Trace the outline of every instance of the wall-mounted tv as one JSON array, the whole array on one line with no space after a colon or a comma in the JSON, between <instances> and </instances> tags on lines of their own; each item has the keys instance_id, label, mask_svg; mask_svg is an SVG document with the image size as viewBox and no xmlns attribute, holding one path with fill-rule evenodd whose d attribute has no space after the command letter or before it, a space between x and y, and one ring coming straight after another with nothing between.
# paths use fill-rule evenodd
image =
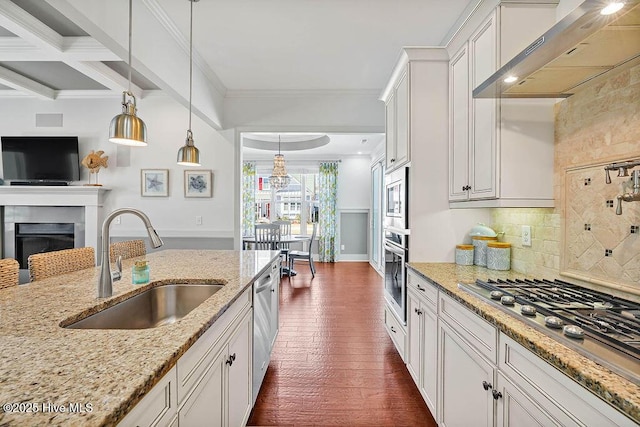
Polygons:
<instances>
[{"instance_id":1,"label":"wall-mounted tv","mask_svg":"<svg viewBox=\"0 0 640 427\"><path fill-rule=\"evenodd\" d=\"M13 184L30 184L35 185L58 184L63 185L80 179L78 144L78 137L74 136L2 136L0 140L1 144L4 180L9 181Z\"/></svg>"}]
</instances>

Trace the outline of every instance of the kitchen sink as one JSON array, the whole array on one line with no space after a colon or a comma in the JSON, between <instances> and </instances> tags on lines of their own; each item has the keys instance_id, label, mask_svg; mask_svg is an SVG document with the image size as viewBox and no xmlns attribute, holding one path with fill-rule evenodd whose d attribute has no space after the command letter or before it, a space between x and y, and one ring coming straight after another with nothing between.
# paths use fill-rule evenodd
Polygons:
<instances>
[{"instance_id":1,"label":"kitchen sink","mask_svg":"<svg viewBox=\"0 0 640 427\"><path fill-rule=\"evenodd\" d=\"M219 284L191 283L187 284L166 284L150 288L139 294L118 303L106 309L63 327L71 329L142 329L153 328L174 323L182 318L223 287Z\"/></svg>"}]
</instances>

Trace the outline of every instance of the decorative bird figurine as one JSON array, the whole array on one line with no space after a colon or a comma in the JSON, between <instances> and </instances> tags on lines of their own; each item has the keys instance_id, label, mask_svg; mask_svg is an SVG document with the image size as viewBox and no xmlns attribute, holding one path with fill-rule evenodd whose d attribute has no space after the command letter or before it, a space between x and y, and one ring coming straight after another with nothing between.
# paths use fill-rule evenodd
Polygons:
<instances>
[{"instance_id":1,"label":"decorative bird figurine","mask_svg":"<svg viewBox=\"0 0 640 427\"><path fill-rule=\"evenodd\" d=\"M102 167L107 168L108 166L108 156L103 157L104 151L100 150L96 152L92 151L85 156L81 162L82 165L89 169L90 174L89 182L88 186L101 186L101 184L98 184L98 176L97 174ZM95 174L96 183L91 185L91 175Z\"/></svg>"}]
</instances>

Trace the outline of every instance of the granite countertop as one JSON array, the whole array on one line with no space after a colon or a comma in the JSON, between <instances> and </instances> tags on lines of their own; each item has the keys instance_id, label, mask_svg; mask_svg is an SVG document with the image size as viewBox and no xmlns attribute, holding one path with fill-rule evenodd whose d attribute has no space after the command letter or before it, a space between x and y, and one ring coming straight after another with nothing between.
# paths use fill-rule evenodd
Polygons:
<instances>
[{"instance_id":1,"label":"granite countertop","mask_svg":"<svg viewBox=\"0 0 640 427\"><path fill-rule=\"evenodd\" d=\"M166 250L123 261L123 279L114 283L113 298L97 299L98 267L67 274L0 291L0 403L24 403L22 410L32 409L32 413L8 413L0 408L0 425L45 425L86 426L115 425L176 363L179 358L251 284L255 276L261 274L280 254L275 251ZM103 307L161 283L190 281L224 283L223 288L178 322L155 328L136 330L93 330L65 329L59 326L62 321L78 318L78 314L94 312L96 306ZM131 266L138 259L148 259L150 267L150 285L131 285ZM68 413L70 404L85 408L86 412ZM64 406L68 412L56 412L51 405Z\"/></svg>"},{"instance_id":2,"label":"granite countertop","mask_svg":"<svg viewBox=\"0 0 640 427\"><path fill-rule=\"evenodd\" d=\"M530 276L509 271L496 271L477 266L461 266L449 263L419 263L411 262L407 266L412 270L435 283L449 295L496 326L500 330L526 347L543 359L604 400L640 424L640 386L600 365L595 362L534 329L515 317L502 311L491 304L458 288L458 283L471 283L478 279L516 279Z\"/></svg>"}]
</instances>

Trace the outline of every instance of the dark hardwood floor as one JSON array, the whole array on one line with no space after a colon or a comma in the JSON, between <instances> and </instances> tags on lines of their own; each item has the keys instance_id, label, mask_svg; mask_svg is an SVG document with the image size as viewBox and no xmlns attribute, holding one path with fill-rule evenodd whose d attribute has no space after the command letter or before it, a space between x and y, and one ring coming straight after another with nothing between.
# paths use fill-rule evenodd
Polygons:
<instances>
[{"instance_id":1,"label":"dark hardwood floor","mask_svg":"<svg viewBox=\"0 0 640 427\"><path fill-rule=\"evenodd\" d=\"M317 273L312 281L308 266L302 262L295 265L299 275L281 280L280 317L280 330L265 379L248 423L252 426L325 425L354 426L437 426L384 327L383 310L382 279L368 263L346 263L316 263Z\"/></svg>"}]
</instances>

